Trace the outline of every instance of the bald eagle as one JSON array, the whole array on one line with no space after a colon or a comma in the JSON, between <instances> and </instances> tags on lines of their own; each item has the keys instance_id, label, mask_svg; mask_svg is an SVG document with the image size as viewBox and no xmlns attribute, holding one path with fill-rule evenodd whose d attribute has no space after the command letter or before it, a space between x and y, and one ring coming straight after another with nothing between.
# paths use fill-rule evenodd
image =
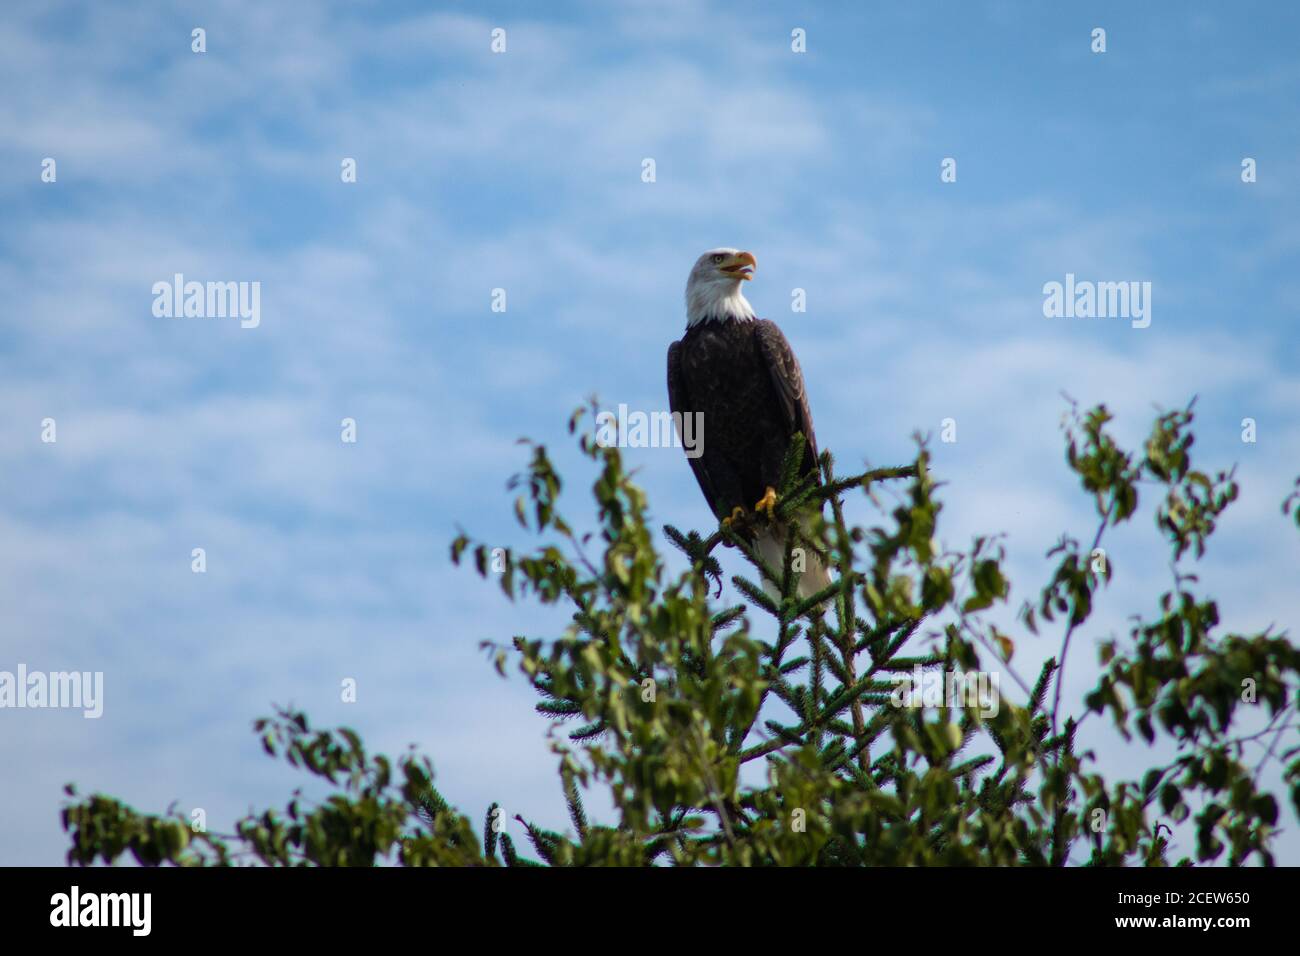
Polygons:
<instances>
[{"instance_id":1,"label":"bald eagle","mask_svg":"<svg viewBox=\"0 0 1300 956\"><path fill-rule=\"evenodd\" d=\"M702 451L687 460L715 517L736 528L749 528L761 559L779 575L783 569L790 526L773 521L781 469L795 431L807 440L799 475L818 474L816 438L800 366L786 338L774 321L759 319L740 289L756 269L756 258L749 252L721 247L702 254L691 271L686 286L687 327L684 336L670 346L667 357L669 402L675 417L696 413L703 416ZM800 596L807 598L831 584L822 558L814 549L806 548L797 589ZM768 522L749 522L750 509L767 515ZM772 597L779 597L779 588L765 578L763 587Z\"/></svg>"}]
</instances>

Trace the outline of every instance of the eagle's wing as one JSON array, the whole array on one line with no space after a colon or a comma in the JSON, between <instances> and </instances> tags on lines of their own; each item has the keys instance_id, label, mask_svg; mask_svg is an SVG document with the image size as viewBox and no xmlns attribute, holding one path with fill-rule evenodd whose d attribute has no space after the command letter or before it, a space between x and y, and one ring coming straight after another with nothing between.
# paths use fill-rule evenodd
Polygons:
<instances>
[{"instance_id":1,"label":"eagle's wing","mask_svg":"<svg viewBox=\"0 0 1300 956\"><path fill-rule=\"evenodd\" d=\"M784 412L786 422L790 432L800 431L806 440L806 451L802 472L819 472L818 451L812 418L800 365L788 342L778 326L769 319L755 321L757 340Z\"/></svg>"},{"instance_id":2,"label":"eagle's wing","mask_svg":"<svg viewBox=\"0 0 1300 956\"><path fill-rule=\"evenodd\" d=\"M669 397L670 411L680 414L682 418L695 410L689 397L682 374L682 341L676 341L669 348L667 358L667 381ZM693 457L687 455L687 459L704 496L711 510L716 516L718 512L714 490L704 462L704 454Z\"/></svg>"}]
</instances>

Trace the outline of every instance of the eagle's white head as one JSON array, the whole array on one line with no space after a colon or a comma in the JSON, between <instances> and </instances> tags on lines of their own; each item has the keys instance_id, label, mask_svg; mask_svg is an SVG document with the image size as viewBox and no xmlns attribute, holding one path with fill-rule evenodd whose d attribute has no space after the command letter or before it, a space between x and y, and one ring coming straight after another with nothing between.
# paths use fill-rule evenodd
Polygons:
<instances>
[{"instance_id":1,"label":"eagle's white head","mask_svg":"<svg viewBox=\"0 0 1300 956\"><path fill-rule=\"evenodd\" d=\"M687 324L689 328L706 321L720 321L728 319L750 320L755 318L755 312L740 290L743 282L750 279L756 267L756 259L750 252L729 248L711 249L698 258L688 278L685 294L687 310Z\"/></svg>"}]
</instances>

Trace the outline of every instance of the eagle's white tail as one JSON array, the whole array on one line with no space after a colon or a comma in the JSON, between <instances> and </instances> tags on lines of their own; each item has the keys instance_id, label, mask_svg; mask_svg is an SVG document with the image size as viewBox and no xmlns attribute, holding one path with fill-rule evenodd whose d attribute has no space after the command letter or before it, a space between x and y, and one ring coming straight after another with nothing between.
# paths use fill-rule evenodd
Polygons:
<instances>
[{"instance_id":1,"label":"eagle's white tail","mask_svg":"<svg viewBox=\"0 0 1300 956\"><path fill-rule=\"evenodd\" d=\"M800 555L797 551L792 566L792 573L797 579L797 593L800 599L807 599L830 585L832 581L821 555L805 542L796 542L795 548L803 548L803 570L800 574ZM784 524L761 528L755 539L756 550L763 561L779 578L783 570L789 530ZM778 603L781 598L779 582L770 581L765 574L762 583L766 594Z\"/></svg>"}]
</instances>

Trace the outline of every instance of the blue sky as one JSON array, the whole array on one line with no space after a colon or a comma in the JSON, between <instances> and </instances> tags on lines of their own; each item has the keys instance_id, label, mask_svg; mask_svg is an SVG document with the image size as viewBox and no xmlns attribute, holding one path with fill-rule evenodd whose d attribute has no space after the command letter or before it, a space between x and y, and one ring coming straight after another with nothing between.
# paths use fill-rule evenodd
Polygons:
<instances>
[{"instance_id":1,"label":"blue sky","mask_svg":"<svg viewBox=\"0 0 1300 956\"><path fill-rule=\"evenodd\" d=\"M754 250L760 266L748 297L786 329L808 379L819 441L846 467L907 461L913 433L956 419L958 442L934 445L950 546L1004 530L1017 607L1049 573L1044 554L1062 533L1091 534L1090 511L1062 463L1061 392L1116 410L1118 435L1135 442L1156 412L1198 396L1200 456L1210 470L1237 464L1244 495L1224 521L1201 574L1232 630L1300 620L1300 537L1278 511L1300 467L1298 307L1300 12L1276 3L957 4L447 3L231 3L6 3L0 19L0 529L0 669L104 670L105 716L94 722L68 711L0 710L0 764L7 768L0 827L0 863L59 863L66 845L57 820L63 782L119 795L143 809L204 807L213 827L283 799L298 778L263 757L249 726L275 702L304 706L320 724L347 722L389 752L418 742L450 799L477 819L489 802L564 825L555 766L523 680L497 678L477 643L555 630L558 617L515 605L446 558L455 531L518 545L504 481L524 462L523 434L555 446L581 514L586 477L566 445L566 415L589 394L644 410L665 407L664 352L683 327L682 284L697 254L719 244ZM1170 578L1147 512L1110 542L1117 577L1073 657L1065 697L1078 701L1095 676L1095 640L1119 632ZM1153 283L1152 324L1043 318L1042 285L1065 277ZM261 323L154 317L151 286L180 272L192 279L261 282ZM630 450L659 521L701 527L709 517L679 450ZM1097 721L1090 740L1110 774L1136 773L1151 754L1119 744ZM1014 664L1032 674L1058 640L1022 636ZM1288 809L1281 858L1300 864L1297 821ZM358 442L339 442L341 418L357 419ZM340 703L339 682L358 680L358 702ZM192 548L207 550L208 573L190 573ZM1258 442L1240 441L1242 418L1258 420ZM342 158L356 158L357 183L340 182ZM807 290L808 312L791 313L791 289ZM190 52L192 28L207 30L207 53ZM957 182L939 182L943 158L957 159ZM1107 52L1090 52L1092 28L1107 29ZM40 441L42 419L57 420L58 443ZM1242 158L1257 160L1258 182L1241 182ZM492 288L507 290L507 312L490 311ZM806 29L807 53L791 52L792 29ZM41 182L43 158L57 160L57 182ZM506 53L489 50L495 27L506 29ZM641 181L644 158L656 160L656 182Z\"/></svg>"}]
</instances>

